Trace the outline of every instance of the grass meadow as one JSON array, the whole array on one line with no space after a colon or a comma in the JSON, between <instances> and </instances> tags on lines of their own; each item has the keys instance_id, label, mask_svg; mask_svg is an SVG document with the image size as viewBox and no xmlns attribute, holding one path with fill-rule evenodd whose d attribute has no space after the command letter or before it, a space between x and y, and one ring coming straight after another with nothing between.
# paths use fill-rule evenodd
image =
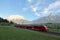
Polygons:
<instances>
[{"instance_id":1,"label":"grass meadow","mask_svg":"<svg viewBox=\"0 0 60 40\"><path fill-rule=\"evenodd\" d=\"M30 30L19 28L17 28L12 25L2 26L0 24L0 40L60 40L60 36L53 35L40 32Z\"/></svg>"}]
</instances>

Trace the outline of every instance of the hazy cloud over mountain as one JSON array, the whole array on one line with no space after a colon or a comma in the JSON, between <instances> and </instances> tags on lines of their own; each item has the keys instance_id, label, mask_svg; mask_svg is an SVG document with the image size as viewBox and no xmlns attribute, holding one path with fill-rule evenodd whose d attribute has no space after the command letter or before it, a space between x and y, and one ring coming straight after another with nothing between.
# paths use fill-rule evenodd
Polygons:
<instances>
[{"instance_id":1,"label":"hazy cloud over mountain","mask_svg":"<svg viewBox=\"0 0 60 40\"><path fill-rule=\"evenodd\" d=\"M21 20L24 19L22 20L26 19L22 16L18 15L12 15L10 16L6 19L10 21L17 20Z\"/></svg>"}]
</instances>

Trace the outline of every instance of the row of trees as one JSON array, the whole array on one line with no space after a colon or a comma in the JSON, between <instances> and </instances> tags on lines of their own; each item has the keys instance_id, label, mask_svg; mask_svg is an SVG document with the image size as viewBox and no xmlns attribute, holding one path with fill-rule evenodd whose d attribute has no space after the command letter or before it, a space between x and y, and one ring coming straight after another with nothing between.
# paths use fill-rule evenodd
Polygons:
<instances>
[{"instance_id":1,"label":"row of trees","mask_svg":"<svg viewBox=\"0 0 60 40\"><path fill-rule=\"evenodd\" d=\"M0 17L0 23L8 23L12 24L13 22L12 21L10 22L6 19L4 19Z\"/></svg>"},{"instance_id":2,"label":"row of trees","mask_svg":"<svg viewBox=\"0 0 60 40\"><path fill-rule=\"evenodd\" d=\"M53 29L60 29L60 24L58 23L47 23L49 24L45 24L48 28Z\"/></svg>"}]
</instances>

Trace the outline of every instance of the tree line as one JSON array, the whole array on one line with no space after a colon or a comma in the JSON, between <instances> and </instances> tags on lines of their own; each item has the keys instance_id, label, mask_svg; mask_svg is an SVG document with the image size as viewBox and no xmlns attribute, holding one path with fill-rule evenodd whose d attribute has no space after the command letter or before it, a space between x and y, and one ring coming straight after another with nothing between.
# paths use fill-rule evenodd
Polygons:
<instances>
[{"instance_id":1,"label":"tree line","mask_svg":"<svg viewBox=\"0 0 60 40\"><path fill-rule=\"evenodd\" d=\"M11 20L10 22L6 19L4 19L0 17L0 23L8 23L13 24L13 22Z\"/></svg>"}]
</instances>

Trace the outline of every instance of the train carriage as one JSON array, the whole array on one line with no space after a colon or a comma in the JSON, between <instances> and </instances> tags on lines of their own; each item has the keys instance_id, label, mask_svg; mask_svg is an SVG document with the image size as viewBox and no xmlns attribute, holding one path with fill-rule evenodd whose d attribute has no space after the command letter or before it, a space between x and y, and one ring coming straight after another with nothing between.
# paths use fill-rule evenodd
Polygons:
<instances>
[{"instance_id":1,"label":"train carriage","mask_svg":"<svg viewBox=\"0 0 60 40\"><path fill-rule=\"evenodd\" d=\"M48 31L48 30L47 26L43 25L22 25L16 24L15 27L23 28L28 29L40 31Z\"/></svg>"}]
</instances>

